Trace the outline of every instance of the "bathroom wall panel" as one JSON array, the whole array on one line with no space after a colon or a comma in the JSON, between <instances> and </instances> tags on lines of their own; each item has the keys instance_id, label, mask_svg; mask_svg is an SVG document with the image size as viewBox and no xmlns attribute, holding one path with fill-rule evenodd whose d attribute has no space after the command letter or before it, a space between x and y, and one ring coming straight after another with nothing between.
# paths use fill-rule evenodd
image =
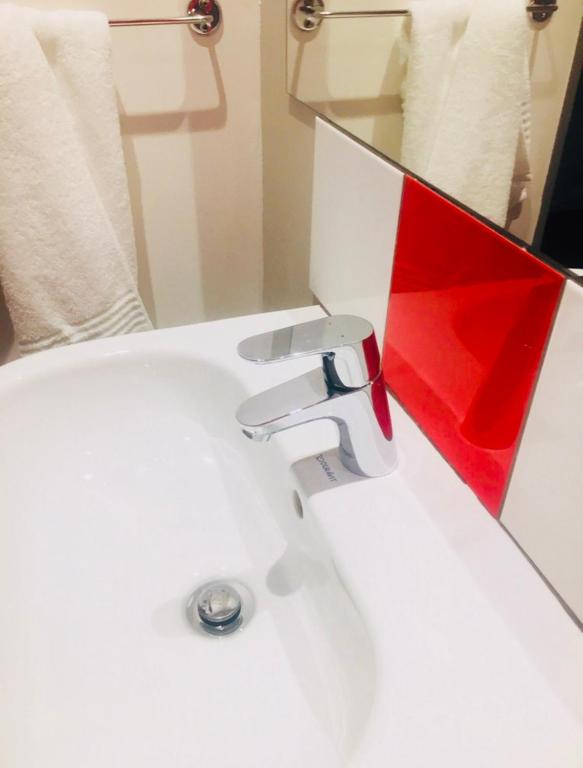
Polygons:
<instances>
[{"instance_id":1,"label":"bathroom wall panel","mask_svg":"<svg viewBox=\"0 0 583 768\"><path fill-rule=\"evenodd\" d=\"M409 176L405 182L394 262L383 359L386 382L401 403L494 516L498 516L536 377L564 282L561 275L489 227Z\"/></svg>"},{"instance_id":2,"label":"bathroom wall panel","mask_svg":"<svg viewBox=\"0 0 583 768\"><path fill-rule=\"evenodd\" d=\"M380 345L384 335L387 302L404 176L402 172L322 119L317 117L314 171L311 242L310 285L315 295L330 313L362 315L373 323Z\"/></svg>"},{"instance_id":3,"label":"bathroom wall panel","mask_svg":"<svg viewBox=\"0 0 583 768\"><path fill-rule=\"evenodd\" d=\"M142 286L154 308L159 326L176 325L259 311L262 305L262 176L259 8L255 0L221 0L224 26L214 37L201 38L183 27L114 30L114 61L122 115L122 129L128 162L137 235L141 246ZM186 0L156 0L147 4L147 15L184 15ZM108 0L109 15L146 16L144 5L133 0Z\"/></svg>"},{"instance_id":4,"label":"bathroom wall panel","mask_svg":"<svg viewBox=\"0 0 583 768\"><path fill-rule=\"evenodd\" d=\"M286 93L286 65L287 9L285 2L270 1L260 3L261 17L261 88L263 167L263 306L265 311L310 305L314 299L309 287L310 235L314 146L314 112Z\"/></svg>"},{"instance_id":5,"label":"bathroom wall panel","mask_svg":"<svg viewBox=\"0 0 583 768\"><path fill-rule=\"evenodd\" d=\"M583 474L582 470L583 448L583 288L568 280L559 308L517 457L501 517L502 523L583 622Z\"/></svg>"}]
</instances>

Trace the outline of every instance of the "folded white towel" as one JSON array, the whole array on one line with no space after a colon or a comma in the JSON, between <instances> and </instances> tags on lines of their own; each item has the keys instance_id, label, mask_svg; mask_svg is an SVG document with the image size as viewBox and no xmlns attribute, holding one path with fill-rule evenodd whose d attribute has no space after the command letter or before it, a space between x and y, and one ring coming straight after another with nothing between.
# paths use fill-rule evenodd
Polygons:
<instances>
[{"instance_id":1,"label":"folded white towel","mask_svg":"<svg viewBox=\"0 0 583 768\"><path fill-rule=\"evenodd\" d=\"M522 0L411 0L412 23L410 31L408 71L404 88L404 129L401 162L415 173L499 225L506 224L509 206L523 198L530 175L528 157L530 118L530 90L528 69L525 65L527 53L527 17Z\"/></svg>"},{"instance_id":2,"label":"folded white towel","mask_svg":"<svg viewBox=\"0 0 583 768\"><path fill-rule=\"evenodd\" d=\"M25 354L61 344L152 328L137 291L135 245L112 73L110 33L105 15L89 12L40 12L4 4L0 6L0 276L21 353Z\"/></svg>"}]
</instances>

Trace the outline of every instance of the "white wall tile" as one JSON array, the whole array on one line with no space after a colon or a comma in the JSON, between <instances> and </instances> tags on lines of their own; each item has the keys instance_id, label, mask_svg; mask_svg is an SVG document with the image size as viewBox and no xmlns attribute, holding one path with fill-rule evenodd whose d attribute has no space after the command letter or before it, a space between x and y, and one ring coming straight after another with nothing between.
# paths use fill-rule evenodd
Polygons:
<instances>
[{"instance_id":1,"label":"white wall tile","mask_svg":"<svg viewBox=\"0 0 583 768\"><path fill-rule=\"evenodd\" d=\"M567 281L516 462L502 516L501 521L576 614L583 620L583 289L572 281Z\"/></svg>"},{"instance_id":2,"label":"white wall tile","mask_svg":"<svg viewBox=\"0 0 583 768\"><path fill-rule=\"evenodd\" d=\"M319 118L316 122L316 132L311 242L310 285L315 295L330 313L360 315L373 322L380 346L383 340L392 265L399 215L404 174L384 160Z\"/></svg>"}]
</instances>

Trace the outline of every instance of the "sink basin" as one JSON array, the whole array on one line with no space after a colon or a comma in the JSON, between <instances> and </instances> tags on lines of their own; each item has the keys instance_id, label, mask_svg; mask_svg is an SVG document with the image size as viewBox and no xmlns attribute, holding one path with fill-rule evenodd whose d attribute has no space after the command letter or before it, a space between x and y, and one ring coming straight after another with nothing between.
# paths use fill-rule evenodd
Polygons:
<instances>
[{"instance_id":1,"label":"sink basin","mask_svg":"<svg viewBox=\"0 0 583 768\"><path fill-rule=\"evenodd\" d=\"M1 393L1 473L0 564L2 579L0 658L11 662L1 669L0 764L8 766L131 766L340 765L360 739L374 695L374 654L361 618L337 576L323 544L298 518L284 460L276 451L260 451L241 435L233 414L247 393L235 374L197 353L197 338L172 350L172 334L148 334L49 354L14 365ZM222 578L240 580L253 595L254 613L235 636L216 638L194 633L184 609L191 592L203 582ZM358 667L347 662L358 655Z\"/></svg>"},{"instance_id":2,"label":"sink basin","mask_svg":"<svg viewBox=\"0 0 583 768\"><path fill-rule=\"evenodd\" d=\"M475 501L395 404L396 432L401 435L402 467L393 477L376 480L357 478L344 470L335 453L336 429L325 421L293 430L262 446L244 439L233 417L237 407L247 396L313 367L313 359L257 368L236 358L236 343L245 336L322 315L318 308L298 310L92 342L31 357L0 368L0 764L12 768L195 767L302 768L456 766L571 768L583 753L582 650L580 634L509 540ZM227 637L205 636L190 624L185 611L192 592L213 579L243 584L249 604L242 628ZM528 621L518 622L506 590L508 572L526 600ZM527 625L543 619L555 622L551 640L530 638ZM569 650L573 670L556 664L556 647ZM436 477L435 505L424 498L424 480ZM488 556L497 558L487 580L478 571Z\"/></svg>"}]
</instances>

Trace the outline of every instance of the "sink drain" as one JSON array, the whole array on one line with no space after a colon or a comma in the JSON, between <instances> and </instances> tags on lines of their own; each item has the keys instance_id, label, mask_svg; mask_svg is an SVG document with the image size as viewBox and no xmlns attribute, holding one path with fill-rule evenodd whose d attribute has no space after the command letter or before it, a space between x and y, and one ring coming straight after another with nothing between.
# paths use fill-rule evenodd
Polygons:
<instances>
[{"instance_id":1,"label":"sink drain","mask_svg":"<svg viewBox=\"0 0 583 768\"><path fill-rule=\"evenodd\" d=\"M248 589L242 585L224 581L214 581L202 585L190 597L187 604L187 617L193 628L206 634L214 636L225 636L237 631L249 617L252 600Z\"/></svg>"}]
</instances>

